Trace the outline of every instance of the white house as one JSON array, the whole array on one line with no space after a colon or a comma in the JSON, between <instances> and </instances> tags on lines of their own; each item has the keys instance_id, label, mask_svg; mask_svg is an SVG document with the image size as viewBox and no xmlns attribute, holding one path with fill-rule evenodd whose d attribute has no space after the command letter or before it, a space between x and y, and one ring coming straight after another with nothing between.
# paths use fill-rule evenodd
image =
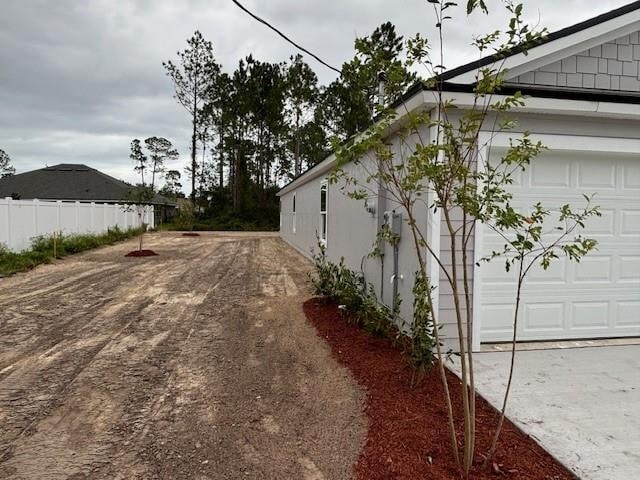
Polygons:
<instances>
[{"instance_id":1,"label":"white house","mask_svg":"<svg viewBox=\"0 0 640 480\"><path fill-rule=\"evenodd\" d=\"M516 52L505 60L507 85L504 94L520 90L526 97L526 105L510 113L518 122L517 133L526 131L549 147L513 185L515 200L529 206L540 198L546 206L580 202L583 193L596 193L602 216L588 223L585 234L598 240L598 249L578 264L561 258L550 271L529 278L523 303L518 335L519 340L552 340L640 336L640 1L549 35L545 42L529 50L528 55ZM388 245L383 262L367 258L384 212L390 208L381 198L356 201L346 197L338 185L327 185L326 178L336 160L331 155L281 189L281 238L308 256L320 237L326 244L328 256L335 261L343 256L349 268L362 272L368 282L373 283L385 304L392 304L394 280L403 300L402 317L411 319L411 292L416 262L408 241L400 241L396 263ZM500 264L474 267L473 304L474 347L479 348L481 342L505 341L511 338L513 281ZM444 76L444 97L454 99L458 108L471 107L473 83L479 68L496 60L490 57L448 71ZM437 300L445 335L455 337L452 295L445 282L439 281ZM436 104L433 92L420 86L407 93L401 111L432 111ZM420 218L427 236L446 258L447 243L437 241L444 233L438 213L425 210ZM473 242L476 259L493 250L499 240L487 228L478 228ZM508 135L498 135L488 155L497 156L508 144ZM362 178L361 166L349 165L350 174ZM438 269L433 266L431 275L438 287ZM426 129L420 134L433 139L433 133Z\"/></svg>"}]
</instances>

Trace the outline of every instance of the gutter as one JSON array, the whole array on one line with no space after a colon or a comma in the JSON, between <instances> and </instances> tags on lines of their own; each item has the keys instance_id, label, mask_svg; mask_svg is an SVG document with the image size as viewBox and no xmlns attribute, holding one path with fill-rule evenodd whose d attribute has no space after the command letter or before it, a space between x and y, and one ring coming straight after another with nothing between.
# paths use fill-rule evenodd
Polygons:
<instances>
[{"instance_id":1,"label":"gutter","mask_svg":"<svg viewBox=\"0 0 640 480\"><path fill-rule=\"evenodd\" d=\"M626 103L610 102L588 98L582 99L572 99L553 97L527 96L527 92L525 88L519 90L524 94L524 107L514 107L510 112L523 113L544 113L556 115L577 115L594 117L640 120L640 103ZM442 100L455 102L455 107L462 109L474 107L474 93L466 92L445 91ZM434 104L437 92L425 90L423 94L423 102ZM504 99L509 95L499 95L493 94L491 100L493 102ZM634 101L640 102L640 95L632 97Z\"/></svg>"}]
</instances>

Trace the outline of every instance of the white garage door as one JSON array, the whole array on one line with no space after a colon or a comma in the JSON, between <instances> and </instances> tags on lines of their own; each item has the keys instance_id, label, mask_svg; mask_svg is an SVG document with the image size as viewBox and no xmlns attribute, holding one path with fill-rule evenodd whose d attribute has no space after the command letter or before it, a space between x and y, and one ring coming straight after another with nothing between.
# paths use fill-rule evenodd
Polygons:
<instances>
[{"instance_id":1,"label":"white garage door","mask_svg":"<svg viewBox=\"0 0 640 480\"><path fill-rule=\"evenodd\" d=\"M589 220L584 234L598 240L598 250L589 254L579 264L560 257L547 271L538 268L532 271L526 282L518 329L518 340L569 339L640 336L640 155L569 152L557 153L553 152L534 160L528 171L520 174L513 186L515 208L524 208L540 201L546 208L554 209L568 202L576 208L585 204L580 194L597 193L595 204L600 206L602 217ZM513 307L515 288L514 275L505 272L504 262L497 261L479 268L480 281L476 291L479 295L480 338L482 342L510 340L512 335ZM500 250L504 242L486 226L481 233L479 241L484 256L493 250Z\"/></svg>"}]
</instances>

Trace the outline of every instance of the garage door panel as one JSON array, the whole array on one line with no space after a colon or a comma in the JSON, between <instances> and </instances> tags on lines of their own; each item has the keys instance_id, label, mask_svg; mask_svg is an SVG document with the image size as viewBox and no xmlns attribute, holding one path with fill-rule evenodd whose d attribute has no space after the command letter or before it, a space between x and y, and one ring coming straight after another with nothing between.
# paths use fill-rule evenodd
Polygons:
<instances>
[{"instance_id":1,"label":"garage door panel","mask_svg":"<svg viewBox=\"0 0 640 480\"><path fill-rule=\"evenodd\" d=\"M639 329L637 330L636 335L640 334L640 301L630 300L632 301L621 301L616 304L616 325L623 327L631 327Z\"/></svg>"},{"instance_id":2,"label":"garage door panel","mask_svg":"<svg viewBox=\"0 0 640 480\"><path fill-rule=\"evenodd\" d=\"M604 329L609 328L610 308L610 302L599 302L572 302L572 308L573 310L570 319L571 322L569 327L576 330L585 329L602 328Z\"/></svg>"},{"instance_id":3,"label":"garage door panel","mask_svg":"<svg viewBox=\"0 0 640 480\"><path fill-rule=\"evenodd\" d=\"M509 285L516 281L517 276L513 269L508 272L506 270L504 261L496 259L481 266L482 272L482 280L484 284L489 285L495 284L502 285Z\"/></svg>"},{"instance_id":4,"label":"garage door panel","mask_svg":"<svg viewBox=\"0 0 640 480\"><path fill-rule=\"evenodd\" d=\"M622 227L621 232L622 235L627 235L640 236L640 210L634 210L628 209L621 212L622 217L621 224Z\"/></svg>"},{"instance_id":5,"label":"garage door panel","mask_svg":"<svg viewBox=\"0 0 640 480\"><path fill-rule=\"evenodd\" d=\"M599 206L600 216L589 217L585 223L585 230L588 230L590 237L603 236L614 237L616 233L616 210ZM596 199L594 204L598 205L598 201Z\"/></svg>"},{"instance_id":6,"label":"garage door panel","mask_svg":"<svg viewBox=\"0 0 640 480\"><path fill-rule=\"evenodd\" d=\"M571 182L570 165L567 160L563 159L556 161L550 161L546 158L539 158L532 163L529 169L530 175L530 180L529 187L537 188L558 187L569 187Z\"/></svg>"},{"instance_id":7,"label":"garage door panel","mask_svg":"<svg viewBox=\"0 0 640 480\"><path fill-rule=\"evenodd\" d=\"M640 158L620 155L602 156L566 153L555 156L549 154L541 161L535 160L522 178L522 186L513 187L513 207L525 213L537 202L541 202L546 208L555 209L564 204L570 204L577 210L585 204L582 194L596 193L594 204L599 205L602 216L588 219L585 230L576 233L598 240L598 249L577 263L564 258L554 260L547 272L537 265L530 273L525 283L518 329L518 339L523 340L540 340L582 338L597 338L640 335ZM516 278L515 271L505 272L504 261L498 260L480 266L481 283L478 287L481 341L510 341ZM505 240L487 228L483 226L481 256L502 250ZM558 213L553 211L548 227L555 225Z\"/></svg>"},{"instance_id":8,"label":"garage door panel","mask_svg":"<svg viewBox=\"0 0 640 480\"><path fill-rule=\"evenodd\" d=\"M524 315L522 324L524 332L531 332L556 330L560 332L564 329L565 307L565 302L529 302L524 305L523 311Z\"/></svg>"},{"instance_id":9,"label":"garage door panel","mask_svg":"<svg viewBox=\"0 0 640 480\"><path fill-rule=\"evenodd\" d=\"M599 190L611 190L616 188L616 165L605 162L601 163L593 162L586 162L583 164L578 164L577 167L578 173L577 186L586 190L593 188L597 188Z\"/></svg>"},{"instance_id":10,"label":"garage door panel","mask_svg":"<svg viewBox=\"0 0 640 480\"><path fill-rule=\"evenodd\" d=\"M633 283L640 284L640 255L621 255L620 257L619 282L624 283Z\"/></svg>"},{"instance_id":11,"label":"garage door panel","mask_svg":"<svg viewBox=\"0 0 640 480\"><path fill-rule=\"evenodd\" d=\"M640 189L640 165L625 164L622 168L623 175L622 184L625 189Z\"/></svg>"},{"instance_id":12,"label":"garage door panel","mask_svg":"<svg viewBox=\"0 0 640 480\"><path fill-rule=\"evenodd\" d=\"M514 307L509 304L499 304L495 305L485 305L481 306L481 312L483 320L482 331L502 340L508 340L512 335L512 327L513 323Z\"/></svg>"},{"instance_id":13,"label":"garage door panel","mask_svg":"<svg viewBox=\"0 0 640 480\"><path fill-rule=\"evenodd\" d=\"M610 256L598 255L589 255L582 259L581 262L574 265L574 283L592 283L594 282L607 284L613 281L612 259Z\"/></svg>"},{"instance_id":14,"label":"garage door panel","mask_svg":"<svg viewBox=\"0 0 640 480\"><path fill-rule=\"evenodd\" d=\"M538 284L565 284L568 279L567 259L564 256L557 259L554 259L546 270L539 264L534 265L529 272L526 278L526 285L534 286Z\"/></svg>"}]
</instances>

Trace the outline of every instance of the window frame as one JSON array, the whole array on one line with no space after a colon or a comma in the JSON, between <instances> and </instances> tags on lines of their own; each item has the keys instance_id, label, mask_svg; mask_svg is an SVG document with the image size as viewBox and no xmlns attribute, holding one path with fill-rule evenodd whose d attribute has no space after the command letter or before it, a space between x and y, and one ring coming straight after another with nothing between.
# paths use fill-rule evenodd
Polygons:
<instances>
[{"instance_id":1,"label":"window frame","mask_svg":"<svg viewBox=\"0 0 640 480\"><path fill-rule=\"evenodd\" d=\"M326 179L320 182L320 195L319 218L319 230L320 232L319 237L319 241L322 245L326 247L327 243L328 235L328 182ZM324 211L323 208L323 192L324 194Z\"/></svg>"},{"instance_id":2,"label":"window frame","mask_svg":"<svg viewBox=\"0 0 640 480\"><path fill-rule=\"evenodd\" d=\"M292 233L296 235L296 192L293 192L292 201Z\"/></svg>"}]
</instances>

